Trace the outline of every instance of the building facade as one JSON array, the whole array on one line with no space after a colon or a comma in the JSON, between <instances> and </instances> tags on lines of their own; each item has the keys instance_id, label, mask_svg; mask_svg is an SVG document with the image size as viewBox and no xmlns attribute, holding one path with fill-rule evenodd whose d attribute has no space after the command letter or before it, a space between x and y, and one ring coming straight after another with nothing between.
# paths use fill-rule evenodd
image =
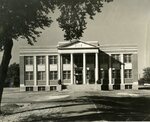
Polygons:
<instances>
[{"instance_id":1,"label":"building facade","mask_svg":"<svg viewBox=\"0 0 150 122\"><path fill-rule=\"evenodd\" d=\"M58 46L52 47L42 47L22 48L20 51L20 89L23 91L39 91L44 90L46 91L55 90L58 85L58 81L62 83L64 86L77 85L92 85L98 86L99 90L127 89L137 89L138 73L138 69L137 46L121 46L117 45L113 46L102 46L97 42L93 41L89 42L86 42L78 40L67 42L58 42Z\"/></svg>"}]
</instances>

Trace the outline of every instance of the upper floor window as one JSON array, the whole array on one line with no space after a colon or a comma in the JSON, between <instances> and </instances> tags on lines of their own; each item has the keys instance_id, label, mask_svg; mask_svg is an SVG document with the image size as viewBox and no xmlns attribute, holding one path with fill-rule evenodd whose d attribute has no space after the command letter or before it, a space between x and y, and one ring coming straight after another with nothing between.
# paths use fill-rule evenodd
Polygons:
<instances>
[{"instance_id":1,"label":"upper floor window","mask_svg":"<svg viewBox=\"0 0 150 122\"><path fill-rule=\"evenodd\" d=\"M28 65L33 65L33 56L26 56L25 59L25 64Z\"/></svg>"},{"instance_id":2,"label":"upper floor window","mask_svg":"<svg viewBox=\"0 0 150 122\"><path fill-rule=\"evenodd\" d=\"M37 56L37 64L41 64L39 65L45 64L45 56Z\"/></svg>"},{"instance_id":3,"label":"upper floor window","mask_svg":"<svg viewBox=\"0 0 150 122\"><path fill-rule=\"evenodd\" d=\"M33 80L33 72L25 72L25 80Z\"/></svg>"},{"instance_id":4,"label":"upper floor window","mask_svg":"<svg viewBox=\"0 0 150 122\"><path fill-rule=\"evenodd\" d=\"M58 75L57 71L50 71L50 75L48 76L50 76L50 80L57 80L57 73Z\"/></svg>"},{"instance_id":5,"label":"upper floor window","mask_svg":"<svg viewBox=\"0 0 150 122\"><path fill-rule=\"evenodd\" d=\"M45 71L38 71L37 74L37 80L46 80L46 76Z\"/></svg>"},{"instance_id":6,"label":"upper floor window","mask_svg":"<svg viewBox=\"0 0 150 122\"><path fill-rule=\"evenodd\" d=\"M120 54L112 54L112 56L111 54L112 58L118 61L120 61Z\"/></svg>"},{"instance_id":7,"label":"upper floor window","mask_svg":"<svg viewBox=\"0 0 150 122\"><path fill-rule=\"evenodd\" d=\"M49 56L49 63L52 64L57 64L57 56Z\"/></svg>"},{"instance_id":8,"label":"upper floor window","mask_svg":"<svg viewBox=\"0 0 150 122\"><path fill-rule=\"evenodd\" d=\"M133 56L130 54L124 54L124 63L131 63L132 61L131 57Z\"/></svg>"},{"instance_id":9,"label":"upper floor window","mask_svg":"<svg viewBox=\"0 0 150 122\"><path fill-rule=\"evenodd\" d=\"M125 69L124 72L124 78L132 78L132 70L130 69Z\"/></svg>"},{"instance_id":10,"label":"upper floor window","mask_svg":"<svg viewBox=\"0 0 150 122\"><path fill-rule=\"evenodd\" d=\"M63 58L63 64L70 64L70 55L64 55Z\"/></svg>"}]
</instances>

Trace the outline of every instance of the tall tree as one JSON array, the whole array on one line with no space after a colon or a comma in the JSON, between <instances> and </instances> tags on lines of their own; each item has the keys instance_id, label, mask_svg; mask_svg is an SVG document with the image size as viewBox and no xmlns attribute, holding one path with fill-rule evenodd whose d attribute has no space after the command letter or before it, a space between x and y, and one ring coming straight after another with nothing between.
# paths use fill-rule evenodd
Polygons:
<instances>
[{"instance_id":1,"label":"tall tree","mask_svg":"<svg viewBox=\"0 0 150 122\"><path fill-rule=\"evenodd\" d=\"M40 28L44 29L45 26L50 26L50 25L52 21L50 17L48 17L49 12L53 12L54 8L54 1L42 0L1 0L0 3L0 49L4 51L1 63L0 76L0 104L1 102L4 84L4 82L6 78L8 67L11 57L11 53L13 45L13 41L18 39L20 37L26 39L26 41L30 44L34 44L32 43L36 41L36 36L39 36L40 33L41 32L36 29Z\"/></svg>"},{"instance_id":2,"label":"tall tree","mask_svg":"<svg viewBox=\"0 0 150 122\"><path fill-rule=\"evenodd\" d=\"M88 14L92 20L93 16L97 13L95 12L100 12L102 5L103 7L103 2L109 2L113 0L18 0L1 0L0 3L0 49L4 51L3 54L1 65L0 74L0 104L1 102L4 84L6 77L8 67L11 57L11 53L13 45L13 41L15 40L19 40L20 37L27 41L31 46L35 41L36 43L36 37L40 36L40 33L39 28L44 29L44 27L49 27L52 22L50 15L51 12L54 12L55 8L59 9L61 13L60 17L57 20L61 29L65 32L64 36L65 40L79 39L82 35L84 31L86 28L86 18Z\"/></svg>"}]
</instances>

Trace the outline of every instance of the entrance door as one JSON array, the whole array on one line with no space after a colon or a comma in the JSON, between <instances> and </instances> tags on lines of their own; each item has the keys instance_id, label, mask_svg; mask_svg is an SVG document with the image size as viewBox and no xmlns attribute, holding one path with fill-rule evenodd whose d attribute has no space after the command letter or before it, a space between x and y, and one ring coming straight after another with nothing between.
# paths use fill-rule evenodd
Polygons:
<instances>
[{"instance_id":1,"label":"entrance door","mask_svg":"<svg viewBox=\"0 0 150 122\"><path fill-rule=\"evenodd\" d=\"M121 80L120 75L120 69L116 69L112 71L112 77L114 80L114 84L116 85L120 84Z\"/></svg>"},{"instance_id":2,"label":"entrance door","mask_svg":"<svg viewBox=\"0 0 150 122\"><path fill-rule=\"evenodd\" d=\"M83 84L83 54L74 54L74 67L75 79L75 83L78 84Z\"/></svg>"},{"instance_id":3,"label":"entrance door","mask_svg":"<svg viewBox=\"0 0 150 122\"><path fill-rule=\"evenodd\" d=\"M76 84L83 84L83 72L82 74L83 69L81 68L76 68L75 71L75 80Z\"/></svg>"},{"instance_id":4,"label":"entrance door","mask_svg":"<svg viewBox=\"0 0 150 122\"><path fill-rule=\"evenodd\" d=\"M120 69L114 69L116 70L112 70L112 76L114 84L113 89L117 89L115 90L120 89L121 78L120 77Z\"/></svg>"},{"instance_id":5,"label":"entrance door","mask_svg":"<svg viewBox=\"0 0 150 122\"><path fill-rule=\"evenodd\" d=\"M95 84L95 71L91 69L89 70L87 70L87 80L88 84Z\"/></svg>"}]
</instances>

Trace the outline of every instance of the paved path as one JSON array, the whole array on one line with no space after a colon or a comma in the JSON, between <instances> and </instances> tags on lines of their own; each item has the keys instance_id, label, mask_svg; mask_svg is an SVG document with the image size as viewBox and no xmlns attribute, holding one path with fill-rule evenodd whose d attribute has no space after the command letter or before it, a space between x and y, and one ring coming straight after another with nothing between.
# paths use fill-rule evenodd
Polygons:
<instances>
[{"instance_id":1,"label":"paved path","mask_svg":"<svg viewBox=\"0 0 150 122\"><path fill-rule=\"evenodd\" d=\"M90 98L89 100L87 96L91 94L87 93L84 93L84 94L80 92L73 92L68 99L67 98L62 106L61 104L62 110L62 114L61 121L91 121L95 119L93 117L99 113L98 109L97 109L95 104L94 104Z\"/></svg>"},{"instance_id":2,"label":"paved path","mask_svg":"<svg viewBox=\"0 0 150 122\"><path fill-rule=\"evenodd\" d=\"M84 93L78 92L73 92L71 93L69 98L65 100L63 105L61 105L62 109L62 115L60 119L62 119L59 121L67 121L71 122L78 121L93 121L117 121L115 120L124 121L149 121L150 119L150 107L149 103L150 99L150 94L149 97L147 96L149 92L142 91L112 91L112 93L106 92L97 93L85 92Z\"/></svg>"}]
</instances>

